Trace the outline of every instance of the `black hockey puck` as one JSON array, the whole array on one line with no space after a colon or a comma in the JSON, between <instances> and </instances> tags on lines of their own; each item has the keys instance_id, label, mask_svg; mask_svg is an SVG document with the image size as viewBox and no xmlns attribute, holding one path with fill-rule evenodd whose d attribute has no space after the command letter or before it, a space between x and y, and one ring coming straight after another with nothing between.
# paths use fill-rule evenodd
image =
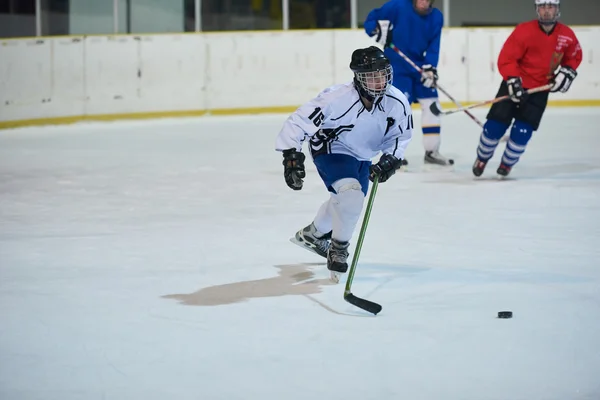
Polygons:
<instances>
[{"instance_id":1,"label":"black hockey puck","mask_svg":"<svg viewBox=\"0 0 600 400\"><path fill-rule=\"evenodd\" d=\"M507 319L512 318L513 314L512 311L499 311L498 314L498 318L505 319Z\"/></svg>"}]
</instances>

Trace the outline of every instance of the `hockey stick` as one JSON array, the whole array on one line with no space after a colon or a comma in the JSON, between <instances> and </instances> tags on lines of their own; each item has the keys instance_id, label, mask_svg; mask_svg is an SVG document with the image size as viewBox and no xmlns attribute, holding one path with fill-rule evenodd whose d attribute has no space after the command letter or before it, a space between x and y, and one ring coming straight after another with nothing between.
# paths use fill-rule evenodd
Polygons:
<instances>
[{"instance_id":1,"label":"hockey stick","mask_svg":"<svg viewBox=\"0 0 600 400\"><path fill-rule=\"evenodd\" d=\"M425 76L422 69L418 66L407 56L398 48L392 43L390 43L390 47L401 57L423 76ZM459 108L463 108L461 104L449 94L446 90L441 87L436 83L435 87L445 95ZM471 113L470 114L465 107L464 111L469 117L481 127L483 128L482 122L478 119ZM430 107L433 113L433 106L437 103L433 103ZM435 116L440 115L434 113ZM437 105L435 108L437 109Z\"/></svg>"},{"instance_id":2,"label":"hockey stick","mask_svg":"<svg viewBox=\"0 0 600 400\"><path fill-rule=\"evenodd\" d=\"M379 181L379 177L377 175L374 180L366 208L360 232L357 240L357 244L348 276L344 292L344 300L351 304L375 315L377 315L382 310L382 306L378 304L356 296L351 291L351 287L359 258L366 231L377 190Z\"/></svg>"},{"instance_id":3,"label":"hockey stick","mask_svg":"<svg viewBox=\"0 0 600 400\"><path fill-rule=\"evenodd\" d=\"M436 115L448 115L460 112L479 107L504 101L510 99L509 94L504 96L498 97L491 100L488 100L467 106L443 111L439 109L435 102L430 106L430 110ZM548 90L552 88L553 84L549 84L542 86L538 87L527 90L527 94L531 94Z\"/></svg>"}]
</instances>

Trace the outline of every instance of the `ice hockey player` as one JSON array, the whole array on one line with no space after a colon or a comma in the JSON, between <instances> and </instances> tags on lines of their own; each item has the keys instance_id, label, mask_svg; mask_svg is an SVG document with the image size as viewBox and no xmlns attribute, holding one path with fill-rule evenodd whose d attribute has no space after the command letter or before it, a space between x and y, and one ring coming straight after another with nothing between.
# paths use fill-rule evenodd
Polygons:
<instances>
[{"instance_id":1,"label":"ice hockey player","mask_svg":"<svg viewBox=\"0 0 600 400\"><path fill-rule=\"evenodd\" d=\"M443 156L439 153L441 141L441 119L430 111L431 104L437 102L439 107L438 93L435 87L438 79L437 67L439 56L443 17L441 11L433 7L434 0L390 0L379 8L373 9L368 15L364 24L364 29L369 36L374 37L384 48L385 54L389 59L394 69L393 85L405 94L411 103L420 103L422 115L421 120L422 124L423 144L425 151L424 161L429 164L450 165L455 162ZM424 77L388 46L392 43L424 71Z\"/></svg>"},{"instance_id":2,"label":"ice hockey player","mask_svg":"<svg viewBox=\"0 0 600 400\"><path fill-rule=\"evenodd\" d=\"M560 14L560 0L534 0L538 18L518 25L505 42L498 59L498 67L503 79L496 97L508 95L512 101L495 103L490 110L482 132L477 150L477 158L472 169L474 176L481 176L487 163L491 159L500 140L512 123L509 139L497 172L502 177L506 177L522 155L534 131L538 130L549 96L547 91L528 95L525 90L553 83L550 92L567 92L577 74L576 70L582 61L582 50L574 32L567 26L558 21Z\"/></svg>"},{"instance_id":3,"label":"ice hockey player","mask_svg":"<svg viewBox=\"0 0 600 400\"><path fill-rule=\"evenodd\" d=\"M291 241L327 259L327 269L336 273L343 273L347 271L348 248L363 207L364 198L368 191L369 181L378 176L380 182L386 182L401 166L405 150L412 137L413 120L409 102L403 94L391 85L392 69L389 61L377 46L354 50L351 57L350 68L354 74L353 81L326 88L315 98L298 108L285 122L276 139L276 150L283 152L284 177L287 184L292 190L302 190L305 174L305 156L302 152L302 145L307 140L310 153L319 175L330 194L328 200L323 203L311 224L298 231ZM370 161L382 152L377 164Z\"/></svg>"}]
</instances>

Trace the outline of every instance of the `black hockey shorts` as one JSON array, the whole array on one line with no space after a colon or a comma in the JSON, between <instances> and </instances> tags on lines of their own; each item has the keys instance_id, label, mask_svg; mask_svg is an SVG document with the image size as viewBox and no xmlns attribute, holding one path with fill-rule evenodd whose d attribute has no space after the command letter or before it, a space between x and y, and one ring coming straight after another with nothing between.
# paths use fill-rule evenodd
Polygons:
<instances>
[{"instance_id":1,"label":"black hockey shorts","mask_svg":"<svg viewBox=\"0 0 600 400\"><path fill-rule=\"evenodd\" d=\"M510 125L513 119L527 123L532 126L534 131L538 129L544 112L546 108L549 94L548 91L536 93L529 95L525 101L520 103L516 103L510 100L500 102L493 104L486 118ZM508 95L508 87L505 81L502 81L496 97Z\"/></svg>"}]
</instances>

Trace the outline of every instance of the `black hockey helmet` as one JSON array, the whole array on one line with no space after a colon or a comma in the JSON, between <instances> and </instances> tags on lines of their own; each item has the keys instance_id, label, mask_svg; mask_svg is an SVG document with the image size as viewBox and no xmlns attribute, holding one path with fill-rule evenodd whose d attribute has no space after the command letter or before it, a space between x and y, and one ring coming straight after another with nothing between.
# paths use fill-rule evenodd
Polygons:
<instances>
[{"instance_id":1,"label":"black hockey helmet","mask_svg":"<svg viewBox=\"0 0 600 400\"><path fill-rule=\"evenodd\" d=\"M353 52L350 64L350 68L354 73L354 82L360 94L371 101L384 94L392 82L392 68L390 62L381 49L375 46L369 46L371 47L358 49Z\"/></svg>"}]
</instances>

